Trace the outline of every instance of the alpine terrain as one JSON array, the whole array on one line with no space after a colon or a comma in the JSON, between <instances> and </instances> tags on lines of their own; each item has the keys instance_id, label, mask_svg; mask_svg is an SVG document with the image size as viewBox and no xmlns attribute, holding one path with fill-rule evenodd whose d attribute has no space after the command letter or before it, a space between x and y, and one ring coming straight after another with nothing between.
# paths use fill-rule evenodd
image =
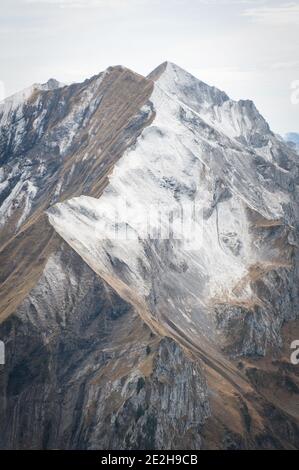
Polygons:
<instances>
[{"instance_id":1,"label":"alpine terrain","mask_svg":"<svg viewBox=\"0 0 299 470\"><path fill-rule=\"evenodd\" d=\"M299 170L297 149L273 133L251 100L232 101L225 93L198 80L176 65L165 61L145 78L121 66L112 67L82 83L66 86L53 79L42 85L36 85L0 103L0 338L5 344L6 364L0 366L0 449L299 449L299 366L291 363L291 343L299 338Z\"/></svg>"}]
</instances>

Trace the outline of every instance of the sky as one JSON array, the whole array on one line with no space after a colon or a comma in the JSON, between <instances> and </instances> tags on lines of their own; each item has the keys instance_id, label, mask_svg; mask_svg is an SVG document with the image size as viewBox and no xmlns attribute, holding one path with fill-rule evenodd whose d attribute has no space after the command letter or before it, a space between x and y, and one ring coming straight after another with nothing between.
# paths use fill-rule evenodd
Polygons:
<instances>
[{"instance_id":1,"label":"sky","mask_svg":"<svg viewBox=\"0 0 299 470\"><path fill-rule=\"evenodd\" d=\"M233 99L252 99L274 131L283 134L287 132L299 132L299 1L259 0L0 0L0 98L7 96L36 82L45 82L51 77L66 83L82 81L112 65L122 64L143 75L147 74L158 65L166 60L176 63L202 80L223 90Z\"/></svg>"}]
</instances>

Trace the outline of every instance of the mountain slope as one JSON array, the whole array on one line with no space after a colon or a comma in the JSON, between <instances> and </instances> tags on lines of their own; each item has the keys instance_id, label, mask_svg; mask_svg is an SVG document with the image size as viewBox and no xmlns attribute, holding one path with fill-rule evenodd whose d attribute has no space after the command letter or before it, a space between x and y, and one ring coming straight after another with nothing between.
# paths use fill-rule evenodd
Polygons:
<instances>
[{"instance_id":1,"label":"mountain slope","mask_svg":"<svg viewBox=\"0 0 299 470\"><path fill-rule=\"evenodd\" d=\"M152 90L153 83L122 67L111 67L98 76L84 82L59 89L35 91L33 96L23 92L24 100L20 105L25 130L20 136L15 134L15 112L7 113L8 118L1 128L1 170L4 184L2 193L1 270L1 317L0 334L6 345L6 364L1 369L1 422L6 424L0 440L1 448L122 448L178 446L182 435L190 447L198 447L201 441L197 429L209 414L206 385L198 363L185 356L176 344L153 335L132 309L89 269L85 263L56 236L44 215L44 210L56 201L80 193L100 195L106 184L111 167L152 118L151 110L142 110L143 102ZM177 386L165 384L165 372L177 378ZM36 189L28 205L28 186L34 185ZM190 396L182 407L182 394L186 397L186 385ZM168 433L170 427L178 430L171 434L172 444ZM174 405L174 409L169 416L168 409ZM115 374L106 374L111 367ZM162 398L169 397L171 403Z\"/></svg>"},{"instance_id":2,"label":"mountain slope","mask_svg":"<svg viewBox=\"0 0 299 470\"><path fill-rule=\"evenodd\" d=\"M266 125L259 132L267 132L265 146L272 149L270 160L264 147L242 143L240 136L252 135L252 129L259 128L260 117L256 120L257 111L253 112L246 130L239 128L241 134L233 137L224 133L227 123L223 116L221 126L212 124L209 101L216 99L216 107L228 101L221 92L201 85L188 86L196 80L176 66L167 64L161 74L153 73L157 81L148 104L156 113L152 123L144 129L134 148L128 150L115 167L108 186L99 200L81 197L56 205L48 211L50 221L57 231L107 283L136 308L143 319L157 332L171 336L183 346L196 353L207 366L212 368L243 394L254 394L247 378L228 357L264 355L270 346L277 349L281 343L281 328L286 320L295 320L298 289L296 253L298 217L296 201L292 192L299 177L295 154L286 146L276 139ZM181 239L158 239L144 237L140 230L140 215L149 213L152 204L160 208L162 221L168 220L169 213L180 214L181 205L195 205L203 222L199 219L192 228L198 236L189 238L184 233ZM166 229L156 218L151 229L152 234ZM123 203L133 209L120 214L114 211ZM132 240L122 239L124 225ZM142 200L140 211L135 205ZM278 158L278 150L285 152ZM145 216L143 225L149 222Z\"/></svg>"},{"instance_id":3,"label":"mountain slope","mask_svg":"<svg viewBox=\"0 0 299 470\"><path fill-rule=\"evenodd\" d=\"M201 441L197 430L209 413L206 385L199 365L186 357L174 342L154 337L135 312L88 268L74 251L64 244L50 256L42 275L37 284L11 317L0 326L1 337L6 339L6 350L8 361L0 377L1 402L0 417L2 425L0 448L37 449L45 448L83 449L170 446L168 429L173 426L172 445L178 445L182 436L191 447L198 447ZM175 375L175 383L168 381Z\"/></svg>"},{"instance_id":4,"label":"mountain slope","mask_svg":"<svg viewBox=\"0 0 299 470\"><path fill-rule=\"evenodd\" d=\"M8 362L1 377L2 408L1 417L7 428L0 444L2 448L236 448L298 448L297 370L288 364L286 339L296 330L298 291L298 208L297 199L298 169L295 152L277 138L251 102L234 102L224 93L197 80L174 64L162 64L145 79L122 67L113 67L82 84L36 92L22 107L24 132L16 134L14 113L0 128L0 155L3 177L0 260L1 264L1 336L8 346ZM66 245L48 224L45 212L57 232L75 251ZM187 214L187 231L181 231L181 216ZM144 222L150 222L151 237L144 236ZM32 418L28 419L26 409L18 404L26 402Z\"/></svg>"},{"instance_id":5,"label":"mountain slope","mask_svg":"<svg viewBox=\"0 0 299 470\"><path fill-rule=\"evenodd\" d=\"M1 240L0 252L1 272L1 294L0 298L1 316L5 317L15 310L16 305L33 286L36 282L51 250L56 238L46 221L44 210L57 201L79 194L90 194L98 196L107 183L107 176L113 164L125 149L128 143L132 143L142 128L151 116L139 111L152 85L141 77L121 67L115 67L83 83L35 94L23 107L25 131L19 141L15 132L15 117L11 114L11 122L0 128L0 147L2 184L0 188ZM13 287L14 291L13 296L9 291Z\"/></svg>"},{"instance_id":6,"label":"mountain slope","mask_svg":"<svg viewBox=\"0 0 299 470\"><path fill-rule=\"evenodd\" d=\"M160 77L147 105L155 111L154 121L145 128L133 148L129 150L115 166L109 179L110 183L99 200L83 196L56 205L48 211L50 221L62 237L69 242L90 266L117 289L120 295L147 314L148 323L158 321L158 330L164 318L169 325L170 320L190 338L198 339L199 334L213 342L221 340L216 332L225 307L245 310L241 317L252 311L252 317L262 315L262 323L255 323L248 330L256 329L250 338L243 338L244 346L237 345L233 348L236 355L248 352L264 354L267 341L273 343L279 341L279 329L285 318L293 318L297 315L295 305L279 305L275 316L267 310L275 308L274 298L268 299L256 291L253 281L262 280L269 285L271 292L276 292L271 283L271 272L280 272L280 283L285 286L294 274L294 240L297 223L296 205L289 187L293 187L299 170L292 161L293 153L285 146L285 158L291 159L292 173L257 156L253 147L244 146L215 129L189 107L165 93L160 84ZM154 240L143 237L139 230L139 214L148 214L152 204L160 208L163 224L168 220L168 213L179 214L182 205L195 206L198 216L193 228L198 233L194 240L183 233L180 239L160 239ZM132 210L120 215L116 220L115 210L124 200ZM123 240L121 229L125 224L132 233L134 240ZM152 232L159 232L159 220L153 220ZM167 74L166 83L171 83L173 68ZM141 211L136 205L141 202ZM113 238L114 230L119 234Z\"/></svg>"}]
</instances>

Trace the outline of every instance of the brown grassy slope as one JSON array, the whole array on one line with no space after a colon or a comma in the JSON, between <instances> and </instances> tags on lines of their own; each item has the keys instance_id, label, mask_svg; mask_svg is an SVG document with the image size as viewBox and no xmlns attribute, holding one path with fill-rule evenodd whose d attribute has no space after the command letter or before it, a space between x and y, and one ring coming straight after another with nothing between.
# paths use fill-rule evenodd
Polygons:
<instances>
[{"instance_id":1,"label":"brown grassy slope","mask_svg":"<svg viewBox=\"0 0 299 470\"><path fill-rule=\"evenodd\" d=\"M150 123L153 115L140 115L140 109L147 101L152 91L153 82L122 67L110 67L105 75L96 92L102 97L100 103L92 115L87 126L79 131L74 140L69 154L64 157L56 171L49 181L45 181L37 196L38 202L30 216L16 233L15 229L17 213L10 219L0 234L0 322L12 314L38 280L49 256L59 245L61 241L50 226L44 214L45 210L51 205L58 181L63 181L62 190L59 200L65 199L83 194L99 197L108 182L108 176L117 160L121 157L126 148L134 142L144 127ZM51 135L52 128L59 128L60 124L52 114L45 138ZM67 96L69 113L81 96ZM62 89L61 93L69 94L68 87ZM82 93L82 87L77 94Z\"/></svg>"}]
</instances>

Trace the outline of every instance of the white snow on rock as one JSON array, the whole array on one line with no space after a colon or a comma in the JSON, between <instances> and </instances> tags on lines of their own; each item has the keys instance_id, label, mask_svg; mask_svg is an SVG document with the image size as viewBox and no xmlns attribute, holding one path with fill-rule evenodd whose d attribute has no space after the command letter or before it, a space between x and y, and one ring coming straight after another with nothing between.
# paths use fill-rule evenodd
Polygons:
<instances>
[{"instance_id":1,"label":"white snow on rock","mask_svg":"<svg viewBox=\"0 0 299 470\"><path fill-rule=\"evenodd\" d=\"M229 98L226 93L199 80L175 64L168 62L165 65L165 70L157 80L157 84L172 96L188 106L199 114L208 123L232 138L242 137L246 140L251 133L258 131L267 134L270 132L269 127L265 120L258 112L253 102L249 100L234 101Z\"/></svg>"},{"instance_id":2,"label":"white snow on rock","mask_svg":"<svg viewBox=\"0 0 299 470\"><path fill-rule=\"evenodd\" d=\"M253 303L257 302L247 277L250 266L262 257L266 264L278 256L278 248L270 246L266 253L261 254L262 248L254 244L249 227L248 208L254 210L267 220L279 220L284 214L283 205L288 202L288 194L276 188L270 190L265 180L259 174L254 164L255 152L234 138L252 125L250 118L234 116L233 121L230 106L229 119L224 119L227 95L209 87L175 66L168 65L156 84L150 100L156 114L152 124L144 129L135 146L127 151L116 165L109 179L109 184L100 199L82 196L54 206L48 212L49 220L59 234L81 255L83 259L127 300L132 302L150 323L162 319L172 330L181 329L191 337L207 337L216 341L215 335L213 305L220 301ZM190 233L179 238L160 237L162 216L162 232L167 221L167 213L180 214L181 207L196 207L198 219L190 240ZM149 238L140 235L140 216L145 221L152 205L159 209L150 224L156 235ZM129 207L121 213L121 217L116 219L116 207ZM143 209L141 216L137 206L141 202ZM130 239L124 239L125 232Z\"/></svg>"},{"instance_id":3,"label":"white snow on rock","mask_svg":"<svg viewBox=\"0 0 299 470\"><path fill-rule=\"evenodd\" d=\"M18 210L21 211L20 217L19 217L17 222L16 229L18 229L27 218L30 213L33 201L37 193L38 189L30 180L26 180L21 179L17 183L13 188L8 197L4 201L0 208L0 228L3 227L14 211ZM7 187L7 182L3 182L5 183L0 184L0 194Z\"/></svg>"},{"instance_id":4,"label":"white snow on rock","mask_svg":"<svg viewBox=\"0 0 299 470\"><path fill-rule=\"evenodd\" d=\"M61 155L64 156L67 152L72 143L74 138L80 127L83 127L98 106L102 98L101 96L97 94L97 90L106 75L106 71L104 71L84 89L80 95L80 99L73 106L71 110L61 122L61 138L58 143Z\"/></svg>"}]
</instances>

